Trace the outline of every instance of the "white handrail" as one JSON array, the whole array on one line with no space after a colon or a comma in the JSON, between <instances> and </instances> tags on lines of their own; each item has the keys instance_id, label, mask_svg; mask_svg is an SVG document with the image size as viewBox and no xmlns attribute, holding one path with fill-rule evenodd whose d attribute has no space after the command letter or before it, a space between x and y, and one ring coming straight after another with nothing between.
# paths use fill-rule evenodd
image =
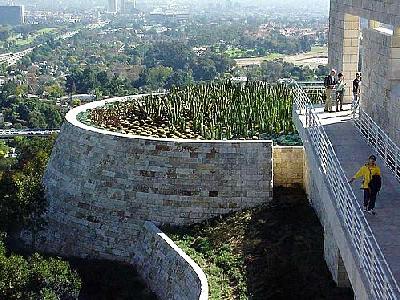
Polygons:
<instances>
[{"instance_id":1,"label":"white handrail","mask_svg":"<svg viewBox=\"0 0 400 300\"><path fill-rule=\"evenodd\" d=\"M362 108L358 108L356 112L353 115L353 120L355 125L358 129L367 142L378 154L384 161L386 165L392 172L400 183L400 149L366 112Z\"/></svg>"},{"instance_id":2,"label":"white handrail","mask_svg":"<svg viewBox=\"0 0 400 300\"><path fill-rule=\"evenodd\" d=\"M352 188L347 181L345 173L338 158L331 142L314 109L313 105L304 90L297 84L295 84L294 91L294 104L296 113L300 115L304 112L306 119L305 128L310 140L312 146L318 158L322 171L325 175L330 191L336 198L336 208L341 219L342 225L345 229L357 255L359 266L367 279L372 296L376 299L394 300L400 298L400 289L381 250L356 198Z\"/></svg>"}]
</instances>

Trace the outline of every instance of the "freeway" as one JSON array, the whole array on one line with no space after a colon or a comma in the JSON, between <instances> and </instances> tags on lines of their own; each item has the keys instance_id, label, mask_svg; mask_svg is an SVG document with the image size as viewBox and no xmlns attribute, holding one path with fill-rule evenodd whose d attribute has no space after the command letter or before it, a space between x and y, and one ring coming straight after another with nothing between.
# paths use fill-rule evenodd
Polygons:
<instances>
[{"instance_id":1,"label":"freeway","mask_svg":"<svg viewBox=\"0 0 400 300\"><path fill-rule=\"evenodd\" d=\"M8 65L6 66L10 66L14 65L25 56L33 51L34 48L29 48L20 52L10 53L1 54L0 57L0 64L5 63Z\"/></svg>"},{"instance_id":2,"label":"freeway","mask_svg":"<svg viewBox=\"0 0 400 300\"><path fill-rule=\"evenodd\" d=\"M0 129L0 139L6 139L19 136L32 137L36 136L39 137L44 137L49 136L53 134L61 132L58 130L36 129L25 129L21 130L11 129Z\"/></svg>"}]
</instances>

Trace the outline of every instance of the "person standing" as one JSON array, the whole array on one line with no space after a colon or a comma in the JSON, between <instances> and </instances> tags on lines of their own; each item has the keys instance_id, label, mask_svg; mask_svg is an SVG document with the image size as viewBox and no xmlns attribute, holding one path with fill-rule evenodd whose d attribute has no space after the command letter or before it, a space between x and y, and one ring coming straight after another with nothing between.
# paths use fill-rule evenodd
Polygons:
<instances>
[{"instance_id":1,"label":"person standing","mask_svg":"<svg viewBox=\"0 0 400 300\"><path fill-rule=\"evenodd\" d=\"M336 90L336 112L344 110L343 109L343 102L345 90L346 83L344 81L344 75L341 73L339 73L338 76L338 80Z\"/></svg>"},{"instance_id":2,"label":"person standing","mask_svg":"<svg viewBox=\"0 0 400 300\"><path fill-rule=\"evenodd\" d=\"M357 109L359 105L360 96L361 80L361 75L360 73L356 73L356 77L353 81L353 109Z\"/></svg>"},{"instance_id":3,"label":"person standing","mask_svg":"<svg viewBox=\"0 0 400 300\"><path fill-rule=\"evenodd\" d=\"M377 195L381 188L382 183L381 180L381 172L380 168L376 165L376 156L372 155L368 158L368 163L363 166L359 170L349 181L350 184L355 180L362 177L363 179L362 185L361 187L364 191L364 211L369 213L375 215L375 206Z\"/></svg>"},{"instance_id":4,"label":"person standing","mask_svg":"<svg viewBox=\"0 0 400 300\"><path fill-rule=\"evenodd\" d=\"M335 79L336 74L336 70L334 69L332 69L330 74L329 75L325 77L324 83L326 95L326 99L324 111L327 112L332 112L332 99L333 89L335 88L336 82L336 77Z\"/></svg>"}]
</instances>

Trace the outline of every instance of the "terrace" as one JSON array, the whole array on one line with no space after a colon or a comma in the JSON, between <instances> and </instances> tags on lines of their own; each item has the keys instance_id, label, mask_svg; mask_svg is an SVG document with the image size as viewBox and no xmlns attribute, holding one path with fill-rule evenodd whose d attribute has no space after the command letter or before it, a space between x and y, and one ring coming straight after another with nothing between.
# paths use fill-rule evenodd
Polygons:
<instances>
[{"instance_id":1,"label":"terrace","mask_svg":"<svg viewBox=\"0 0 400 300\"><path fill-rule=\"evenodd\" d=\"M309 87L305 86L303 91L299 86L296 92L294 119L305 143L306 151L309 156L316 157L320 172L328 189L340 223L341 228L333 228L333 230L344 230L346 239L350 247L350 251L354 256L355 264L366 289L370 295L365 297L376 299L398 299L399 295L400 265L400 258L398 254L400 249L400 236L398 232L400 225L400 214L398 200L400 196L400 150L390 139L363 110L357 111L352 110L351 105L345 105L345 112L331 113L324 113L322 105L313 105L304 90L309 92ZM383 187L378 197L377 204L377 215L373 216L362 212L363 196L358 184L349 185L346 180L353 176L371 154L379 155L378 164L381 168L383 180ZM354 266L350 266L350 260L343 255L345 251L340 249L348 276L356 294L357 285L354 274ZM315 93L315 88L310 89Z\"/></svg>"}]
</instances>

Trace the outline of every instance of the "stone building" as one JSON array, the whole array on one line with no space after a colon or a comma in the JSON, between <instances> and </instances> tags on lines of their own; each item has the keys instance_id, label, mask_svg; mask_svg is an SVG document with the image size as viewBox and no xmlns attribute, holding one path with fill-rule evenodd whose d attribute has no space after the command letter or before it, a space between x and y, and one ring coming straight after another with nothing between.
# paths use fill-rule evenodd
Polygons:
<instances>
[{"instance_id":1,"label":"stone building","mask_svg":"<svg viewBox=\"0 0 400 300\"><path fill-rule=\"evenodd\" d=\"M400 143L400 37L400 2L396 0L331 0L330 15L329 54L329 66L343 72L347 82L346 100L350 103L352 93L351 89L353 80L357 71L362 71L361 108L365 110L374 120L395 142Z\"/></svg>"}]
</instances>

